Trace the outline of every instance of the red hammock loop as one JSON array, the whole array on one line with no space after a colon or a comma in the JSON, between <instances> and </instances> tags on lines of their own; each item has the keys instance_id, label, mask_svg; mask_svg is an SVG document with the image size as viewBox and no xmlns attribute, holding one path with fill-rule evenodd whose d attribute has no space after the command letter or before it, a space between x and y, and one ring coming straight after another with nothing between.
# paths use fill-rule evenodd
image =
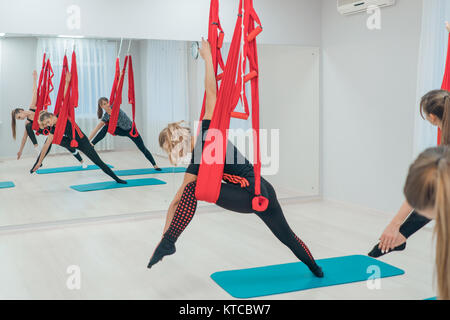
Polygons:
<instances>
[{"instance_id":1,"label":"red hammock loop","mask_svg":"<svg viewBox=\"0 0 450 320\"><path fill-rule=\"evenodd\" d=\"M450 91L450 34L449 32L448 49L446 61L446 64L445 69L444 76L441 88L443 90ZM438 145L441 145L442 133L440 129L438 129Z\"/></svg>"},{"instance_id":2,"label":"red hammock loop","mask_svg":"<svg viewBox=\"0 0 450 320\"><path fill-rule=\"evenodd\" d=\"M246 42L244 46L243 61L240 50L240 46L242 35L241 25L244 24L244 38L255 37L261 32L263 28L255 28L255 22L261 25L254 9L252 0L240 0L239 7L239 13L226 63L221 77L222 81L218 91L217 100L210 126L207 136L204 149L226 150L227 140L227 133L231 117L247 118L249 113L247 99L245 95L245 87L242 82L245 75L238 65L242 63L245 71L246 59L250 61L251 72L246 79L251 82L252 120L254 147L255 196L252 202L253 209L260 212L267 210L268 200L261 195L261 170L259 124L259 100L258 65L256 41ZM211 163L204 161L203 156L198 175L196 190L196 198L205 201L215 203L220 193L226 152L222 152L223 158L220 163L215 162ZM211 22L219 21L218 12L218 0L211 0L210 17L208 40L212 48L218 48L217 44L218 40L217 29L213 28ZM212 50L213 62L217 81L217 67L221 58L220 49ZM243 102L246 113L234 112L233 110L236 106L241 95L242 87L244 87ZM210 139L218 131L222 134L223 139ZM200 119L203 119L205 111L205 98L204 100ZM245 15L242 14L242 4L244 4Z\"/></svg>"}]
</instances>

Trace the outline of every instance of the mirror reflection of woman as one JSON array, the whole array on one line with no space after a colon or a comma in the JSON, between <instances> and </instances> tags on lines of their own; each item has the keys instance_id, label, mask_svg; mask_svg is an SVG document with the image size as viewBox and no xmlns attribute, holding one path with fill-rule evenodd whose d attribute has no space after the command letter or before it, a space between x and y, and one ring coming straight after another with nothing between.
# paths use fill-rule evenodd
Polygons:
<instances>
[{"instance_id":1,"label":"mirror reflection of woman","mask_svg":"<svg viewBox=\"0 0 450 320\"><path fill-rule=\"evenodd\" d=\"M32 128L36 109L37 97L37 72L33 70L33 91L32 100L28 109L22 108L17 108L12 111L11 115L12 119L11 118L12 135L15 140L16 138L16 120L25 120L25 129L20 148L17 154L17 161L21 158L25 144L29 138L33 144L35 152L38 154L38 160L40 155L38 143L33 129ZM65 147L68 151L72 153L75 158L81 163L83 167L86 167L82 158L78 151L74 147L73 149L70 145ZM47 152L47 154L50 150L50 147ZM36 165L37 161L33 167Z\"/></svg>"},{"instance_id":2,"label":"mirror reflection of woman","mask_svg":"<svg viewBox=\"0 0 450 320\"><path fill-rule=\"evenodd\" d=\"M68 119L67 122L63 137L60 144L62 146L69 146L72 138L72 125L76 126L75 134L75 138L78 144L76 148L82 152L96 165L104 172L112 178L118 183L122 184L126 184L127 182L119 178L101 159L90 143L85 134L74 124ZM46 111L42 111L39 116L39 124L41 128L48 128L49 134L47 139L43 147L39 158L31 172L35 172L41 165L53 141L55 129L58 119L55 115ZM70 82L71 74L67 72L64 93L64 97L66 96Z\"/></svg>"},{"instance_id":3,"label":"mirror reflection of woman","mask_svg":"<svg viewBox=\"0 0 450 320\"><path fill-rule=\"evenodd\" d=\"M280 241L291 250L294 255L305 264L316 277L324 277L321 267L317 265L309 249L303 242L291 229L286 220L274 189L267 180L261 177L261 194L269 200L269 204L266 210L260 213L252 209L252 201L254 197L254 187L255 179L253 166L237 149L230 141L227 147L226 162L224 168L223 181L219 197L216 204L225 209L240 213L248 214L253 213L257 215ZM174 254L176 250L175 243L194 216L197 206L195 195L197 177L200 165L194 162L194 154L201 154L205 142L203 138L210 125L217 99L216 81L209 42L203 40L200 54L205 62L206 111L201 124L201 131L195 144L192 160L186 171L184 180L169 207L162 239L153 254L148 265L149 268L163 259L164 256ZM178 159L191 152L192 138L188 129L183 127L178 123L172 123L162 131L159 138L160 146L167 152L172 163L176 164ZM229 158L228 153L234 154Z\"/></svg>"},{"instance_id":4,"label":"mirror reflection of woman","mask_svg":"<svg viewBox=\"0 0 450 320\"><path fill-rule=\"evenodd\" d=\"M121 109L119 112L116 129L114 134L118 136L128 137L138 148L157 171L162 171L157 165L150 151L146 147L141 136L137 131L137 137L133 137L130 132L131 132L133 123L126 113ZM112 107L107 98L101 97L98 101L97 116L100 121L90 134L89 139L94 146L104 138L108 132L108 128L110 117L112 113ZM119 82L124 75L123 70L121 71Z\"/></svg>"}]
</instances>

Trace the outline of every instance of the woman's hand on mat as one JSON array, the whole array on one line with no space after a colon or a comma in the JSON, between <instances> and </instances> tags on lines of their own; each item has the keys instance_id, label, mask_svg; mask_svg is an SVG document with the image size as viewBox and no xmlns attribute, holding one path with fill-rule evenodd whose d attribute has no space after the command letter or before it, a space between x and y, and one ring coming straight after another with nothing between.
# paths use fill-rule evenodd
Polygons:
<instances>
[{"instance_id":1,"label":"woman's hand on mat","mask_svg":"<svg viewBox=\"0 0 450 320\"><path fill-rule=\"evenodd\" d=\"M35 167L33 167L32 171L33 173L37 171L41 166L41 164L42 163L38 162Z\"/></svg>"},{"instance_id":2,"label":"woman's hand on mat","mask_svg":"<svg viewBox=\"0 0 450 320\"><path fill-rule=\"evenodd\" d=\"M206 60L210 58L212 58L211 50L209 42L203 38L202 39L202 45L200 49L200 54L203 59Z\"/></svg>"},{"instance_id":3,"label":"woman's hand on mat","mask_svg":"<svg viewBox=\"0 0 450 320\"><path fill-rule=\"evenodd\" d=\"M17 159L18 161L21 157L22 153L20 150L17 154Z\"/></svg>"},{"instance_id":4,"label":"woman's hand on mat","mask_svg":"<svg viewBox=\"0 0 450 320\"><path fill-rule=\"evenodd\" d=\"M380 250L384 253L389 251L390 250L395 248L395 245L398 241L400 235L399 231L400 227L399 225L394 223L390 223L386 228L383 233L380 239L380 243L379 246Z\"/></svg>"}]
</instances>

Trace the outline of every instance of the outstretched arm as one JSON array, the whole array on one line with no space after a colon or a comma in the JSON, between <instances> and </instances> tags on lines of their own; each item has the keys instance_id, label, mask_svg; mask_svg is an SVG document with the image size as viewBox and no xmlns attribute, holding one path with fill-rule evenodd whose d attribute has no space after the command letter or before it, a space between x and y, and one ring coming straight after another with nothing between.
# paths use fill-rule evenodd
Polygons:
<instances>
[{"instance_id":1,"label":"outstretched arm","mask_svg":"<svg viewBox=\"0 0 450 320\"><path fill-rule=\"evenodd\" d=\"M44 159L47 154L47 152L51 145L53 140L53 134L49 134L47 139L41 151L40 156L37 163L36 164L33 168L32 171L33 172L37 171L40 167Z\"/></svg>"},{"instance_id":2,"label":"outstretched arm","mask_svg":"<svg viewBox=\"0 0 450 320\"><path fill-rule=\"evenodd\" d=\"M409 215L414 209L413 209L406 200L402 205L398 212L387 227L380 238L380 243L379 247L383 252L387 252L392 249L394 249L398 245L399 237L403 237L399 231L401 226L406 219Z\"/></svg>"},{"instance_id":3,"label":"outstretched arm","mask_svg":"<svg viewBox=\"0 0 450 320\"><path fill-rule=\"evenodd\" d=\"M215 73L213 63L211 50L209 42L203 39L202 40L202 46L200 50L200 53L205 62L205 81L206 103L206 107L205 114L203 119L208 120L212 119L217 98L217 87Z\"/></svg>"},{"instance_id":4,"label":"outstretched arm","mask_svg":"<svg viewBox=\"0 0 450 320\"><path fill-rule=\"evenodd\" d=\"M33 72L33 91L32 100L30 104L30 107L36 107L37 101L37 73L35 69Z\"/></svg>"},{"instance_id":5,"label":"outstretched arm","mask_svg":"<svg viewBox=\"0 0 450 320\"><path fill-rule=\"evenodd\" d=\"M197 176L192 174L186 173L185 172L184 180L182 184L171 203L168 210L166 218L166 221L163 234L167 231L170 226L176 210L183 194L184 190L188 184L197 180Z\"/></svg>"},{"instance_id":6,"label":"outstretched arm","mask_svg":"<svg viewBox=\"0 0 450 320\"><path fill-rule=\"evenodd\" d=\"M101 120L95 128L94 128L89 137L89 141L93 141L92 140L96 135L100 129L104 126L105 126L106 123L102 121Z\"/></svg>"},{"instance_id":7,"label":"outstretched arm","mask_svg":"<svg viewBox=\"0 0 450 320\"><path fill-rule=\"evenodd\" d=\"M26 142L28 137L27 131L25 128L23 137L21 141L21 145L19 150L17 154L17 160L19 160L20 159Z\"/></svg>"}]
</instances>

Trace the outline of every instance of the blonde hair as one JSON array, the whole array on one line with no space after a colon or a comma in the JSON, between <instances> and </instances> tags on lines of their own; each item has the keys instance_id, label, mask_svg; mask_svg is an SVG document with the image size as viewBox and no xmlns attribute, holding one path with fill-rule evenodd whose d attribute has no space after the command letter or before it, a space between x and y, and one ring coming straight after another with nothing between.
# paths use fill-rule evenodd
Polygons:
<instances>
[{"instance_id":1,"label":"blonde hair","mask_svg":"<svg viewBox=\"0 0 450 320\"><path fill-rule=\"evenodd\" d=\"M438 297L442 300L450 300L450 186L450 148L447 146L436 148L431 148L422 153L415 162L411 165L406 183L404 189L405 196L410 205L418 210L428 210L433 209L436 215L436 223L434 233L436 240L436 270L438 289Z\"/></svg>"},{"instance_id":2,"label":"blonde hair","mask_svg":"<svg viewBox=\"0 0 450 320\"><path fill-rule=\"evenodd\" d=\"M180 122L171 123L165 128L160 132L159 139L159 145L168 155L170 162L175 165L179 164L181 158L191 151L191 129L180 125L185 121L178 121Z\"/></svg>"}]
</instances>

